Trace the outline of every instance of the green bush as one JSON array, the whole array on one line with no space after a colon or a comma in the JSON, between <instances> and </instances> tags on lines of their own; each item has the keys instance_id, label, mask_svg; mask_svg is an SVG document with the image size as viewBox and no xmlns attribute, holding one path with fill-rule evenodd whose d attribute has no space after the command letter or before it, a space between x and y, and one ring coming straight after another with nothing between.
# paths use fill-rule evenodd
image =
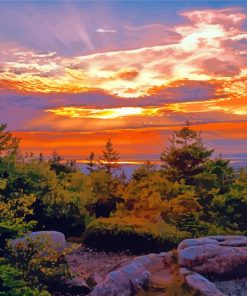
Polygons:
<instances>
[{"instance_id":1,"label":"green bush","mask_svg":"<svg viewBox=\"0 0 247 296\"><path fill-rule=\"evenodd\" d=\"M6 262L2 261L0 267L0 296L48 296L51 294L45 290L40 290L36 288L28 286L28 283L24 281L22 276L22 272L15 267L11 265Z\"/></svg>"},{"instance_id":2,"label":"green bush","mask_svg":"<svg viewBox=\"0 0 247 296\"><path fill-rule=\"evenodd\" d=\"M96 248L115 251L122 250L129 250L135 253L143 253L157 251L163 251L170 250L175 247L182 240L189 237L189 233L180 231L175 226L167 224L161 220L155 223L152 223L144 218L138 218L129 216L131 217L121 217L101 218L93 220L88 226L86 231L82 239L88 245Z\"/></svg>"},{"instance_id":3,"label":"green bush","mask_svg":"<svg viewBox=\"0 0 247 296\"><path fill-rule=\"evenodd\" d=\"M28 238L17 240L16 244L12 241L8 241L8 250L7 257L12 266L16 266L21 273L24 280L31 287L36 287L40 289L44 288L47 286L52 287L58 283L62 283L65 279L72 278L72 274L71 273L65 257L69 253L76 247L76 245L66 248L59 248L59 246L54 246L54 242L49 237L45 238L35 237L26 237Z\"/></svg>"}]
</instances>

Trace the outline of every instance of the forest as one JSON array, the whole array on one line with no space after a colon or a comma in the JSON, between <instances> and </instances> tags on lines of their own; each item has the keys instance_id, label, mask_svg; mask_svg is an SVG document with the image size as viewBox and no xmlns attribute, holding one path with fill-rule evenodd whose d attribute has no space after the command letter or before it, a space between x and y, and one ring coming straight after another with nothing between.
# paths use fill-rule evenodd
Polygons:
<instances>
[{"instance_id":1,"label":"forest","mask_svg":"<svg viewBox=\"0 0 247 296\"><path fill-rule=\"evenodd\" d=\"M213 157L214 150L207 147L204 143L201 133L193 130L193 126L187 125L172 133L167 147L160 147L160 166L147 161L135 170L129 179L124 172L117 176L114 171L119 167L120 152L116 151L110 138L107 141L102 155L96 156L93 151L88 157L87 174L82 173L74 161L65 161L55 150L50 157L23 153L19 146L20 140L14 137L5 124L0 124L0 131L0 296L38 295L46 296L51 294L51 284L71 275L65 259L67 253L74 248L73 244L61 252L51 252L45 257L42 244L19 245L15 250L10 241L30 231L56 230L63 233L70 242L81 242L94 249L117 252L127 250L135 254L172 250L182 239L217 234L247 234L247 168L234 169L228 161L219 156Z\"/></svg>"}]
</instances>

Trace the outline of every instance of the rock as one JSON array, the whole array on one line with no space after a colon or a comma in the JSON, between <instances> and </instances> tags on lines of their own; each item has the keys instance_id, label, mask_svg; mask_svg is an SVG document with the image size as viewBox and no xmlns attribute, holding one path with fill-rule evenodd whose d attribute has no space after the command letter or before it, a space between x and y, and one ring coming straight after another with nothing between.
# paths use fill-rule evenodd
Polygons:
<instances>
[{"instance_id":1,"label":"rock","mask_svg":"<svg viewBox=\"0 0 247 296\"><path fill-rule=\"evenodd\" d=\"M245 236L211 236L213 237L209 237L209 239L212 239L218 242L219 245L223 246L240 247L247 247L247 237Z\"/></svg>"},{"instance_id":2,"label":"rock","mask_svg":"<svg viewBox=\"0 0 247 296\"><path fill-rule=\"evenodd\" d=\"M73 279L67 280L65 282L62 288L63 288L63 292L65 292L72 295L84 295L88 294L91 290L91 289L86 282L82 277L74 277Z\"/></svg>"},{"instance_id":3,"label":"rock","mask_svg":"<svg viewBox=\"0 0 247 296\"><path fill-rule=\"evenodd\" d=\"M225 296L216 286L213 282L211 282L207 279L201 275L197 273L191 271L185 268L180 268L180 273L183 275L188 286L195 290L201 296Z\"/></svg>"},{"instance_id":4,"label":"rock","mask_svg":"<svg viewBox=\"0 0 247 296\"><path fill-rule=\"evenodd\" d=\"M35 232L32 232L28 234L27 234L23 237L15 239L10 241L10 244L14 250L16 248L18 244L23 243L21 244L26 244L30 242L34 242L34 243L42 245L41 248L42 249L49 251L49 250L62 251L66 246L66 242L64 234L60 232L54 231L39 231Z\"/></svg>"},{"instance_id":5,"label":"rock","mask_svg":"<svg viewBox=\"0 0 247 296\"><path fill-rule=\"evenodd\" d=\"M164 258L167 257L168 257L167 253L162 253L158 254L153 254L145 255L138 257L137 256L134 260L139 263L143 265L150 273L154 273L162 269L164 269Z\"/></svg>"},{"instance_id":6,"label":"rock","mask_svg":"<svg viewBox=\"0 0 247 296\"><path fill-rule=\"evenodd\" d=\"M243 236L211 236L195 239L188 239L181 242L178 247L177 252L173 252L145 255L120 263L107 274L105 278L96 285L89 295L92 296L126 296L135 295L139 290L149 288L158 287L178 289L183 286L173 286L178 280L196 295L205 296L226 296L225 291L229 290L233 291L230 295L247 295L247 285L246 280L242 281L234 278L247 276L247 237ZM225 282L228 278L232 282ZM227 289L223 289L227 284ZM177 254L178 260L175 260ZM209 281L212 279L216 282ZM235 293L236 290L240 294Z\"/></svg>"},{"instance_id":7,"label":"rock","mask_svg":"<svg viewBox=\"0 0 247 296\"><path fill-rule=\"evenodd\" d=\"M94 273L90 275L87 279L87 283L88 283L90 287L94 287L95 286L101 282L102 282L104 278L98 273Z\"/></svg>"},{"instance_id":8,"label":"rock","mask_svg":"<svg viewBox=\"0 0 247 296\"><path fill-rule=\"evenodd\" d=\"M192 239L188 239L184 240L178 245L178 249L176 250L180 251L187 248L191 247L195 247L208 244L218 244L218 241L214 239L206 237L202 237L204 238Z\"/></svg>"},{"instance_id":9,"label":"rock","mask_svg":"<svg viewBox=\"0 0 247 296\"><path fill-rule=\"evenodd\" d=\"M219 289L226 294L224 295L231 296L246 296L247 294L247 277L244 278L231 280L230 281L226 281L214 282L214 283L218 289Z\"/></svg>"},{"instance_id":10,"label":"rock","mask_svg":"<svg viewBox=\"0 0 247 296\"><path fill-rule=\"evenodd\" d=\"M211 237L195 239L191 239L181 242L178 248L178 261L181 267L185 267L206 276L210 278L227 279L242 276L247 276L247 238L243 236L211 236Z\"/></svg>"},{"instance_id":11,"label":"rock","mask_svg":"<svg viewBox=\"0 0 247 296\"><path fill-rule=\"evenodd\" d=\"M151 275L163 269L164 269L164 258L170 253L162 253L160 254L154 254L146 255L134 258L131 262L125 262L112 271L105 277L103 281L96 285L92 292L91 291L90 296L113 296L117 295L126 296L133 295L133 293L137 292L140 288L148 286L150 282Z\"/></svg>"},{"instance_id":12,"label":"rock","mask_svg":"<svg viewBox=\"0 0 247 296\"><path fill-rule=\"evenodd\" d=\"M94 289L90 294L92 296L116 296L114 295L128 296L137 291L139 287L141 287L149 282L150 273L139 263L132 262L132 264L118 271L113 271L108 274L104 280L104 281L97 285Z\"/></svg>"},{"instance_id":13,"label":"rock","mask_svg":"<svg viewBox=\"0 0 247 296\"><path fill-rule=\"evenodd\" d=\"M190 247L195 246L210 244L215 244L223 246L240 247L246 247L247 245L247 237L245 236L207 236L209 237L205 237L194 239L188 239L184 240L180 243L178 247L178 251L182 250L182 249Z\"/></svg>"}]
</instances>

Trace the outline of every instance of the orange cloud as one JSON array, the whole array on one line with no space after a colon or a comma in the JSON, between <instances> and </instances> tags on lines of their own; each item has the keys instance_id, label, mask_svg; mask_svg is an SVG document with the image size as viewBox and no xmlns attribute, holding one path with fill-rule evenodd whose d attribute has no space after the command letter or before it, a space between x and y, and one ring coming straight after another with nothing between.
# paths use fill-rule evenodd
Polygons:
<instances>
[{"instance_id":1,"label":"orange cloud","mask_svg":"<svg viewBox=\"0 0 247 296\"><path fill-rule=\"evenodd\" d=\"M136 78L138 76L139 72L136 70L125 70L127 71L123 71L118 74L121 79L128 80L132 80Z\"/></svg>"},{"instance_id":2,"label":"orange cloud","mask_svg":"<svg viewBox=\"0 0 247 296\"><path fill-rule=\"evenodd\" d=\"M169 145L168 137L170 137L172 130L178 130L181 126L175 126L151 128L131 129L108 130L100 132L15 132L15 136L22 138L21 144L21 148L25 151L33 152L37 154L42 151L45 155L50 155L54 149L66 157L73 157L81 159L85 159L91 151L100 154L108 138L112 138L115 148L121 153L122 159L133 158L138 150L139 159L143 155L154 155L158 158L165 145ZM203 137L207 145L216 148L216 153L240 153L246 152L247 146L247 142L243 145L237 145L238 141L247 140L247 122L240 122L212 123L193 125L194 130L203 131ZM219 143L222 139L223 144ZM232 149L234 144L234 152ZM227 140L228 145L225 144Z\"/></svg>"},{"instance_id":3,"label":"orange cloud","mask_svg":"<svg viewBox=\"0 0 247 296\"><path fill-rule=\"evenodd\" d=\"M112 119L121 117L136 116L150 116L159 115L162 109L163 108L156 108L148 107L150 108L134 107L128 107L101 109L77 107L61 107L59 108L46 110L46 112L51 112L55 114L60 116L64 116L74 118L89 118L108 119Z\"/></svg>"}]
</instances>

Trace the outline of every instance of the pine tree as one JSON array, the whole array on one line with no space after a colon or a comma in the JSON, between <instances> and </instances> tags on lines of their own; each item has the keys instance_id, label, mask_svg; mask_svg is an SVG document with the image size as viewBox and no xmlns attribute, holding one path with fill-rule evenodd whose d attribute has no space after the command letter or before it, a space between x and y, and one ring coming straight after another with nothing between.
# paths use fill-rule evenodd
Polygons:
<instances>
[{"instance_id":1,"label":"pine tree","mask_svg":"<svg viewBox=\"0 0 247 296\"><path fill-rule=\"evenodd\" d=\"M40 153L38 158L38 162L41 163L45 162L44 161L44 158L43 153Z\"/></svg>"},{"instance_id":2,"label":"pine tree","mask_svg":"<svg viewBox=\"0 0 247 296\"><path fill-rule=\"evenodd\" d=\"M192 235L194 237L202 235L206 235L208 231L208 229L205 223L201 222L196 215L192 213L187 213L189 214L184 214L184 216L179 219L176 224L179 230L184 231L190 232Z\"/></svg>"},{"instance_id":3,"label":"pine tree","mask_svg":"<svg viewBox=\"0 0 247 296\"><path fill-rule=\"evenodd\" d=\"M120 167L118 163L119 158L119 154L118 152L114 150L113 145L111 141L111 139L109 139L106 144L105 147L105 151L102 151L102 155L99 160L100 166L100 167L108 173L110 174L112 173L112 169L115 169Z\"/></svg>"},{"instance_id":4,"label":"pine tree","mask_svg":"<svg viewBox=\"0 0 247 296\"><path fill-rule=\"evenodd\" d=\"M88 161L87 165L87 169L89 172L90 173L94 172L96 169L95 155L94 152L93 153L92 151L87 159Z\"/></svg>"},{"instance_id":5,"label":"pine tree","mask_svg":"<svg viewBox=\"0 0 247 296\"><path fill-rule=\"evenodd\" d=\"M119 179L122 184L126 184L127 180L127 177L124 170L122 170L122 172L119 177Z\"/></svg>"},{"instance_id":6,"label":"pine tree","mask_svg":"<svg viewBox=\"0 0 247 296\"><path fill-rule=\"evenodd\" d=\"M72 160L67 160L66 165L66 166L68 170L68 172L72 172L70 173L75 172L76 172L77 168L76 161L75 159L70 159Z\"/></svg>"},{"instance_id":7,"label":"pine tree","mask_svg":"<svg viewBox=\"0 0 247 296\"><path fill-rule=\"evenodd\" d=\"M51 170L55 171L58 176L61 173L69 173L69 170L66 164L60 162L64 159L58 154L58 152L54 150L52 154L51 158L49 162L50 162Z\"/></svg>"},{"instance_id":8,"label":"pine tree","mask_svg":"<svg viewBox=\"0 0 247 296\"><path fill-rule=\"evenodd\" d=\"M143 178L147 177L149 175L154 173L157 169L157 165L152 163L148 160L143 163L143 164L133 171L132 176L132 180L139 181Z\"/></svg>"},{"instance_id":9,"label":"pine tree","mask_svg":"<svg viewBox=\"0 0 247 296\"><path fill-rule=\"evenodd\" d=\"M54 164L59 164L61 162L62 158L58 153L58 152L54 150L51 157L51 163Z\"/></svg>"},{"instance_id":10,"label":"pine tree","mask_svg":"<svg viewBox=\"0 0 247 296\"><path fill-rule=\"evenodd\" d=\"M171 140L170 138L171 145L161 153L161 159L162 163L161 167L167 177L171 181L180 181L184 180L186 184L193 184L193 177L199 173L203 172L206 162L208 161L214 150L205 147L201 137L201 133L194 130L190 128L188 122L187 125L178 131L174 131Z\"/></svg>"},{"instance_id":11,"label":"pine tree","mask_svg":"<svg viewBox=\"0 0 247 296\"><path fill-rule=\"evenodd\" d=\"M13 137L12 133L8 131L6 131L7 125L5 124L0 124L0 155L4 153L10 155L16 154L18 150L19 146L19 139L15 137Z\"/></svg>"}]
</instances>

